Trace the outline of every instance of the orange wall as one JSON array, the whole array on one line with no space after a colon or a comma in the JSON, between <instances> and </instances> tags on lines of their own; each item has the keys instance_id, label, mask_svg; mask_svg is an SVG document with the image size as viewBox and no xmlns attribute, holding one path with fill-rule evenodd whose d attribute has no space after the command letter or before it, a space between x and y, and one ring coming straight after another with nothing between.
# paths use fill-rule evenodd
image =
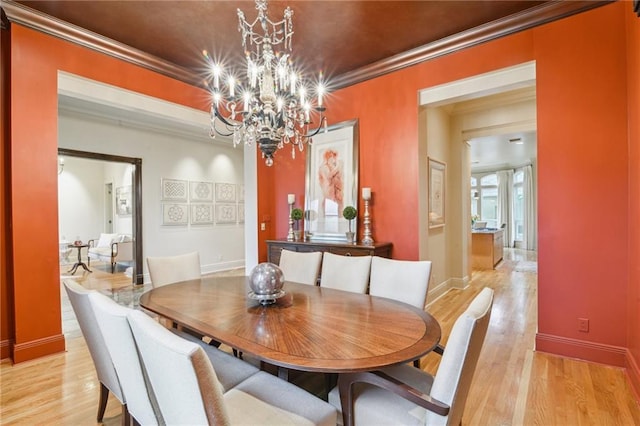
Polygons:
<instances>
[{"instance_id":1,"label":"orange wall","mask_svg":"<svg viewBox=\"0 0 640 426\"><path fill-rule=\"evenodd\" d=\"M628 181L626 58L624 10L630 4L617 3L536 29L538 115L539 205L539 328L537 342L538 349L622 366L627 329L626 304L629 259L627 247L628 223L627 219ZM577 318L590 319L590 333L577 332Z\"/></svg>"},{"instance_id":2,"label":"orange wall","mask_svg":"<svg viewBox=\"0 0 640 426\"><path fill-rule=\"evenodd\" d=\"M626 315L630 260L627 248L629 186L627 140L627 99L625 9L630 3L619 2L446 56L335 92L327 103L331 123L358 118L360 125L360 186L372 187L376 204L373 210L375 239L392 241L394 258L418 258L418 233L417 184L418 155L417 90L533 60L537 63L539 236L539 330L536 349L623 366L630 318ZM303 170L278 169L275 181L294 189L292 182L302 183ZM578 332L578 318L589 318L590 333ZM276 227L278 236L286 235L286 221L279 221Z\"/></svg>"},{"instance_id":3,"label":"orange wall","mask_svg":"<svg viewBox=\"0 0 640 426\"><path fill-rule=\"evenodd\" d=\"M9 283L10 270L8 234L9 230L8 220L9 198L7 190L9 186L7 163L9 158L9 124L10 78L9 74L10 68L10 34L8 30L2 29L0 39L0 360L10 357L10 350L13 338L12 309L12 296Z\"/></svg>"},{"instance_id":4,"label":"orange wall","mask_svg":"<svg viewBox=\"0 0 640 426\"><path fill-rule=\"evenodd\" d=\"M206 110L206 93L196 88L141 68L17 25L11 25L11 84L12 96L11 135L12 214L14 237L12 243L14 258L14 304L15 336L14 361L18 362L64 349L64 338L61 333L59 269L57 253L58 237L56 227L51 224L57 222L57 71L61 70L173 102ZM34 243L39 247L36 254Z\"/></svg>"},{"instance_id":5,"label":"orange wall","mask_svg":"<svg viewBox=\"0 0 640 426\"><path fill-rule=\"evenodd\" d=\"M627 7L626 21L627 37L627 65L629 134L629 287L627 299L628 303L628 349L627 366L630 372L630 376L635 389L637 398L640 399L640 18L631 12L631 8Z\"/></svg>"}]
</instances>

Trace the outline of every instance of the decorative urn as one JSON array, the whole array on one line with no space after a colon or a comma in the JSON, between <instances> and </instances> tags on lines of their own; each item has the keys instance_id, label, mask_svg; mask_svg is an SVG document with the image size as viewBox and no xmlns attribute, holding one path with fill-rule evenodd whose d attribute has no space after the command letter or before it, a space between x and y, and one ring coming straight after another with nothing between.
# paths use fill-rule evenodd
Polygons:
<instances>
[{"instance_id":1,"label":"decorative urn","mask_svg":"<svg viewBox=\"0 0 640 426\"><path fill-rule=\"evenodd\" d=\"M283 288L284 282L284 275L281 269L276 264L266 262L265 263L261 263L254 267L249 278L249 282L251 289L256 296L269 296L279 294Z\"/></svg>"}]
</instances>

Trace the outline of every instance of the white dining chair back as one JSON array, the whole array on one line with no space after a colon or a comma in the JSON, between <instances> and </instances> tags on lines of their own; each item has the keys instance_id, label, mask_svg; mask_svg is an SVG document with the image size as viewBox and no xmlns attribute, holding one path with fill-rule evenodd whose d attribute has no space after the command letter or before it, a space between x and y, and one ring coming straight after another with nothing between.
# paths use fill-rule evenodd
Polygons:
<instances>
[{"instance_id":1,"label":"white dining chair back","mask_svg":"<svg viewBox=\"0 0 640 426\"><path fill-rule=\"evenodd\" d=\"M157 413L154 411L135 343L129 324L127 316L132 309L119 305L111 299L101 294L95 292L89 295L89 299L95 314L100 329L107 345L107 350L118 373L118 377L127 401L128 411L139 424L146 425L158 424Z\"/></svg>"},{"instance_id":2,"label":"white dining chair back","mask_svg":"<svg viewBox=\"0 0 640 426\"><path fill-rule=\"evenodd\" d=\"M464 313L456 320L448 340L431 389L431 396L446 403L451 407L447 420L447 424L454 425L461 425L463 412L482 347L488 330L493 302L494 290L485 287L474 299ZM441 421L441 416L431 412L427 412L427 424L435 423Z\"/></svg>"},{"instance_id":3,"label":"white dining chair back","mask_svg":"<svg viewBox=\"0 0 640 426\"><path fill-rule=\"evenodd\" d=\"M369 295L378 296L400 301L414 306L420 309L424 309L426 299L429 285L432 264L431 261L411 261L390 259L374 256L371 263L371 273L369 287Z\"/></svg>"},{"instance_id":4,"label":"white dining chair back","mask_svg":"<svg viewBox=\"0 0 640 426\"><path fill-rule=\"evenodd\" d=\"M346 256L333 254L329 252L324 252L323 257L321 279L320 286L330 288L338 289L362 294L366 293L369 282L371 263L372 256Z\"/></svg>"},{"instance_id":5,"label":"white dining chair back","mask_svg":"<svg viewBox=\"0 0 640 426\"><path fill-rule=\"evenodd\" d=\"M314 425L336 425L336 411L330 405L297 387L268 373L258 372L225 393L212 365L201 346L173 334L141 312L133 310L128 317L152 388L157 399L159 409L166 424L231 425L241 424Z\"/></svg>"},{"instance_id":6,"label":"white dining chair back","mask_svg":"<svg viewBox=\"0 0 640 426\"><path fill-rule=\"evenodd\" d=\"M213 425L230 423L222 398L223 390L203 350L195 343L182 339L175 335L140 311L133 311L128 316L133 334L161 414L167 425L176 424ZM211 413L206 412L208 407L216 407Z\"/></svg>"},{"instance_id":7,"label":"white dining chair back","mask_svg":"<svg viewBox=\"0 0 640 426\"><path fill-rule=\"evenodd\" d=\"M89 300L89 296L93 291L87 290L79 284L72 280L65 279L63 283L82 333L84 337L96 370L97 376L100 383L100 399L97 417L98 422L101 422L105 411L109 392L113 393L123 406L123 415L126 415L126 401L112 360L105 341L98 324L96 317Z\"/></svg>"},{"instance_id":8,"label":"white dining chair back","mask_svg":"<svg viewBox=\"0 0 640 426\"><path fill-rule=\"evenodd\" d=\"M159 257L147 257L147 264L152 286L155 288L165 285L177 282L200 278L201 274L200 260L198 251L185 254L173 256Z\"/></svg>"},{"instance_id":9,"label":"white dining chair back","mask_svg":"<svg viewBox=\"0 0 640 426\"><path fill-rule=\"evenodd\" d=\"M489 324L493 302L493 290L485 287L474 299L468 308L457 319L450 334L435 377L424 371L405 364L387 368L379 372L349 373L339 376L339 387L332 390L329 395L329 402L339 409L343 410L345 425L398 425L460 425L464 408ZM426 395L430 398L412 398L421 394ZM437 414L438 410L447 414Z\"/></svg>"},{"instance_id":10,"label":"white dining chair back","mask_svg":"<svg viewBox=\"0 0 640 426\"><path fill-rule=\"evenodd\" d=\"M322 261L322 252L296 252L283 249L280 256L279 267L283 272L285 281L290 281L305 284L316 285Z\"/></svg>"}]
</instances>

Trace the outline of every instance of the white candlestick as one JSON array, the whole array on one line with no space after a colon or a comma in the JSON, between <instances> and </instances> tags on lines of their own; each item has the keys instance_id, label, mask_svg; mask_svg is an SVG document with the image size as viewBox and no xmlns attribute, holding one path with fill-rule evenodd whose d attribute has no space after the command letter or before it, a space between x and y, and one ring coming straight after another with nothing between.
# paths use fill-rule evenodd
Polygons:
<instances>
[{"instance_id":1,"label":"white candlestick","mask_svg":"<svg viewBox=\"0 0 640 426\"><path fill-rule=\"evenodd\" d=\"M288 204L294 204L295 202L295 194L288 194Z\"/></svg>"},{"instance_id":2,"label":"white candlestick","mask_svg":"<svg viewBox=\"0 0 640 426\"><path fill-rule=\"evenodd\" d=\"M232 99L235 95L235 79L232 77L230 77L228 81L229 89L229 94Z\"/></svg>"},{"instance_id":3,"label":"white candlestick","mask_svg":"<svg viewBox=\"0 0 640 426\"><path fill-rule=\"evenodd\" d=\"M318 107L322 107L323 103L323 95L324 89L322 85L319 85L318 90L318 100L317 98Z\"/></svg>"},{"instance_id":4,"label":"white candlestick","mask_svg":"<svg viewBox=\"0 0 640 426\"><path fill-rule=\"evenodd\" d=\"M371 198L371 188L362 188L362 198L365 200L370 200Z\"/></svg>"}]
</instances>

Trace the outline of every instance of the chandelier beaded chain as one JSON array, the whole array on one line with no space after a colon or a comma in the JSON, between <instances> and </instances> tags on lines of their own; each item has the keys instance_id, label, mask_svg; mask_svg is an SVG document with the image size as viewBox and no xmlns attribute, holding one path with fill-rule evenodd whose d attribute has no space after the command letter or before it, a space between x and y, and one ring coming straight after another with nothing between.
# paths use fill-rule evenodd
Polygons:
<instances>
[{"instance_id":1,"label":"chandelier beaded chain","mask_svg":"<svg viewBox=\"0 0 640 426\"><path fill-rule=\"evenodd\" d=\"M210 58L207 52L203 52L211 68L211 74L206 82L212 93L210 137L215 138L216 134L233 138L234 147L242 143L249 145L257 143L267 166L273 166L273 158L276 151L290 145L293 159L297 149L302 152L306 144L311 144L313 138L327 122L324 112L323 99L326 90L322 82L321 72L313 93L292 64L291 58L293 29L293 12L288 6L285 10L283 20L272 22L267 15L267 0L256 0L257 17L251 24L247 21L243 12L238 8L239 30L242 35L242 43L246 56L245 78L239 81L230 70L225 72L221 66ZM318 128L309 132L315 118ZM282 51L274 50L281 45Z\"/></svg>"}]
</instances>

